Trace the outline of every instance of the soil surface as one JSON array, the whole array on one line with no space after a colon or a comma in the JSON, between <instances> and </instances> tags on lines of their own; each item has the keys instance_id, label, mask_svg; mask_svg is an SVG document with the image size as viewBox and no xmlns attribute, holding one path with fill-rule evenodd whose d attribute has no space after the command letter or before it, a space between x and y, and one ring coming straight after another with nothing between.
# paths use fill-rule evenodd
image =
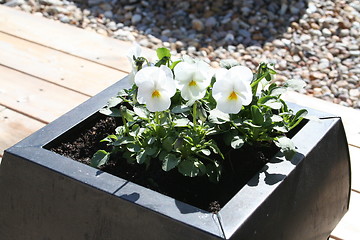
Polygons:
<instances>
[{"instance_id":1,"label":"soil surface","mask_svg":"<svg viewBox=\"0 0 360 240\"><path fill-rule=\"evenodd\" d=\"M278 150L274 147L269 149L257 149L243 146L240 150L233 151L228 154L233 161L230 165L228 160L223 162L223 171L221 179L219 183L213 183L209 181L207 177L198 177L192 178L181 175L176 169L166 172L161 169L161 162L154 159L147 171L143 165L135 164L130 164L119 156L113 156L107 165L101 168L101 170L151 189L207 211L216 213L247 183L265 164ZM110 151L105 143L100 143L100 140L113 133L117 125L116 120L110 117L98 117L87 123L87 127L82 128L81 132L73 133L65 133L57 142L49 146L49 150L89 165L92 156L97 150L102 149Z\"/></svg>"}]
</instances>

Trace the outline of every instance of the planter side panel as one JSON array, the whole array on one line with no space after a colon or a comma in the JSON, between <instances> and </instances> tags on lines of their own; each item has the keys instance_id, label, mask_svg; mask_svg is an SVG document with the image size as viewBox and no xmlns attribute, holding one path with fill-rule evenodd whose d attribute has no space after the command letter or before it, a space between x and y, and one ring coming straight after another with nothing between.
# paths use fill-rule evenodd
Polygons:
<instances>
[{"instance_id":1,"label":"planter side panel","mask_svg":"<svg viewBox=\"0 0 360 240\"><path fill-rule=\"evenodd\" d=\"M99 239L105 240L132 239L220 239L208 234L178 222L126 200L99 190L50 170L44 167L9 153L5 153L0 170L0 229L1 239L11 240L58 239L74 239L78 240ZM129 199L133 198L136 203L136 192L131 196L125 196Z\"/></svg>"},{"instance_id":2,"label":"planter side panel","mask_svg":"<svg viewBox=\"0 0 360 240\"><path fill-rule=\"evenodd\" d=\"M295 169L278 187L253 214L249 217L230 239L250 239L254 240L267 239L292 240L323 240L327 239L331 232L346 212L348 208L350 193L350 161L345 133L340 118L326 134L322 140L299 162Z\"/></svg>"}]
</instances>

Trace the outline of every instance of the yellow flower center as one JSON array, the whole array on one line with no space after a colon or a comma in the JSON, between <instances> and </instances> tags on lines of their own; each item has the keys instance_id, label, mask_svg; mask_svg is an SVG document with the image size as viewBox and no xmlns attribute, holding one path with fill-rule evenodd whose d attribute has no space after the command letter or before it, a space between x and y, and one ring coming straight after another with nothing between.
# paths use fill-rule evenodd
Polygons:
<instances>
[{"instance_id":1,"label":"yellow flower center","mask_svg":"<svg viewBox=\"0 0 360 240\"><path fill-rule=\"evenodd\" d=\"M197 85L196 81L192 80L189 84L189 86L196 86Z\"/></svg>"},{"instance_id":2,"label":"yellow flower center","mask_svg":"<svg viewBox=\"0 0 360 240\"><path fill-rule=\"evenodd\" d=\"M152 98L159 97L160 97L160 92L158 90L154 90L152 94Z\"/></svg>"},{"instance_id":3,"label":"yellow flower center","mask_svg":"<svg viewBox=\"0 0 360 240\"><path fill-rule=\"evenodd\" d=\"M230 95L228 97L229 100L237 100L238 96L237 95L233 90Z\"/></svg>"}]
</instances>

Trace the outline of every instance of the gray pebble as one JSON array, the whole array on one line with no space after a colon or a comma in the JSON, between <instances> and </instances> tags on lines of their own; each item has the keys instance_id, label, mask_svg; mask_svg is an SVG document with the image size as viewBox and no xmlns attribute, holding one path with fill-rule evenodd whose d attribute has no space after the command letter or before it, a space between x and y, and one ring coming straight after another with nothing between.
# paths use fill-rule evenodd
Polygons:
<instances>
[{"instance_id":1,"label":"gray pebble","mask_svg":"<svg viewBox=\"0 0 360 240\"><path fill-rule=\"evenodd\" d=\"M132 24L136 24L140 22L142 20L142 16L139 14L134 14L131 18L131 20Z\"/></svg>"}]
</instances>

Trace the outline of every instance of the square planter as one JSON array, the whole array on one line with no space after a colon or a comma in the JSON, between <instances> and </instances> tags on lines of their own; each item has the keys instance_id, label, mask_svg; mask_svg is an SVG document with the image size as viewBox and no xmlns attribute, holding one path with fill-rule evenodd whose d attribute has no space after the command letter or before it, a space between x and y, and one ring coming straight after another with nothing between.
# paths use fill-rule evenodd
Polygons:
<instances>
[{"instance_id":1,"label":"square planter","mask_svg":"<svg viewBox=\"0 0 360 240\"><path fill-rule=\"evenodd\" d=\"M0 168L0 227L1 239L9 240L58 239L176 239L251 239L318 240L327 238L348 209L350 194L350 162L347 144L341 118L309 109L310 115L316 115L321 120L309 120L292 139L297 147L297 152L290 160L286 160L278 153L224 206L218 214L213 214L159 193L57 154L46 149L48 145L66 133L70 133L93 117L102 106L122 88L123 82L118 82L12 147L6 150ZM289 103L290 107L297 109L301 107Z\"/></svg>"}]
</instances>

